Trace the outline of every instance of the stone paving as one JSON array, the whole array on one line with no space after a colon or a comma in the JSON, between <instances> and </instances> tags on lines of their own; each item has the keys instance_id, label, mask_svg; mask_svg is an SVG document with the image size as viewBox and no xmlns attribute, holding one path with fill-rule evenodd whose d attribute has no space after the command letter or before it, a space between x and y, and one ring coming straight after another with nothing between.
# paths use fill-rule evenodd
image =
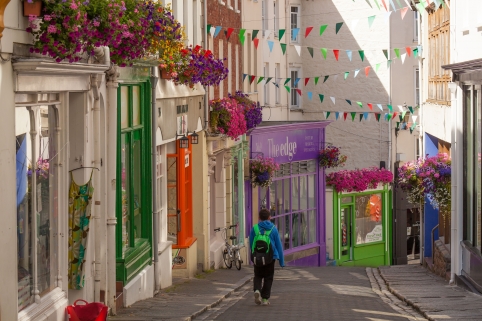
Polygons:
<instances>
[{"instance_id":1,"label":"stone paving","mask_svg":"<svg viewBox=\"0 0 482 321\"><path fill-rule=\"evenodd\" d=\"M461 287L449 285L447 281L429 272L419 265L401 265L403 266L380 267L379 270L381 276L386 283L389 290L400 299L406 302L422 313L429 320L482 320L482 296L467 291Z\"/></svg>"}]
</instances>

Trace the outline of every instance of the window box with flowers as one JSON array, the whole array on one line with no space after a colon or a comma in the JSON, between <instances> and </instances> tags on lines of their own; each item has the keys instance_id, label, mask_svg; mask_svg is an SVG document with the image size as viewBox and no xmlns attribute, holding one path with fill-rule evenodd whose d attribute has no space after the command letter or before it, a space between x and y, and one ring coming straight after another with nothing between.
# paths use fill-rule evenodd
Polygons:
<instances>
[{"instance_id":1,"label":"window box with flowers","mask_svg":"<svg viewBox=\"0 0 482 321\"><path fill-rule=\"evenodd\" d=\"M42 8L42 0L24 0L23 3L23 13L25 17L34 16L36 17L41 16Z\"/></svg>"}]
</instances>

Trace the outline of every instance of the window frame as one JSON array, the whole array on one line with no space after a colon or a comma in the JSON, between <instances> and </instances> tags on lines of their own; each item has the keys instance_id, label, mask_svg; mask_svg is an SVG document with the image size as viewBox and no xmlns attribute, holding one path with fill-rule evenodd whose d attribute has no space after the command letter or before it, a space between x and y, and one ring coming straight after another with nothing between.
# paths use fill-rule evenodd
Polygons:
<instances>
[{"instance_id":1,"label":"window frame","mask_svg":"<svg viewBox=\"0 0 482 321\"><path fill-rule=\"evenodd\" d=\"M280 92L279 83L278 86L275 86L275 102L276 104L280 104L281 102ZM281 64L277 63L275 65L275 84L280 78L280 65Z\"/></svg>"},{"instance_id":2,"label":"window frame","mask_svg":"<svg viewBox=\"0 0 482 321\"><path fill-rule=\"evenodd\" d=\"M263 0L261 1L261 5L262 27L262 33L264 37L267 29L269 29L269 18L268 20L269 15L268 4L268 0Z\"/></svg>"},{"instance_id":3,"label":"window frame","mask_svg":"<svg viewBox=\"0 0 482 321\"><path fill-rule=\"evenodd\" d=\"M290 42L293 43L300 43L300 34L299 32L296 38L297 39L293 39L293 29L299 28L300 28L301 24L300 17L300 6L294 5L295 6L290 6ZM294 26L293 21L293 15L297 16L296 17L296 23L294 28L292 27ZM293 12L293 9L296 8L296 12Z\"/></svg>"},{"instance_id":4,"label":"window frame","mask_svg":"<svg viewBox=\"0 0 482 321\"><path fill-rule=\"evenodd\" d=\"M270 103L270 99L269 95L270 95L268 83L263 86L264 92L264 105L269 105ZM264 76L265 82L269 75L269 64L267 61L264 65L263 72L264 72Z\"/></svg>"},{"instance_id":5,"label":"window frame","mask_svg":"<svg viewBox=\"0 0 482 321\"><path fill-rule=\"evenodd\" d=\"M297 109L301 108L301 95L300 97L295 89L299 89L299 81L297 82L295 86L296 78L299 78L301 82L301 69L299 68L290 68L290 77L291 75L290 84L290 100L289 105L291 109ZM292 104L294 100L296 100L296 104ZM297 77L293 77L293 76L295 72Z\"/></svg>"},{"instance_id":6,"label":"window frame","mask_svg":"<svg viewBox=\"0 0 482 321\"><path fill-rule=\"evenodd\" d=\"M275 38L278 38L279 36L279 5L277 5L277 0L273 0L273 18L274 30L274 34Z\"/></svg>"},{"instance_id":7,"label":"window frame","mask_svg":"<svg viewBox=\"0 0 482 321\"><path fill-rule=\"evenodd\" d=\"M417 67L415 68L414 69L414 98L415 106L420 106L420 77L419 68Z\"/></svg>"}]
</instances>

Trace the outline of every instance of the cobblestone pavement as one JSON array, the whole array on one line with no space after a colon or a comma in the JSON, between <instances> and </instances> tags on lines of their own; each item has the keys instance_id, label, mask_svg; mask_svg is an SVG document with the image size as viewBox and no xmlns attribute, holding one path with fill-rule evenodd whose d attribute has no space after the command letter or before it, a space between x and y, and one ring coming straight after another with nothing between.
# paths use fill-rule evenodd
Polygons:
<instances>
[{"instance_id":1,"label":"cobblestone pavement","mask_svg":"<svg viewBox=\"0 0 482 321\"><path fill-rule=\"evenodd\" d=\"M467 291L460 287L448 285L448 282L424 269L419 265L401 265L403 266L379 267L380 274L386 283L388 290L423 314L428 320L482 320L482 296Z\"/></svg>"},{"instance_id":2,"label":"cobblestone pavement","mask_svg":"<svg viewBox=\"0 0 482 321\"><path fill-rule=\"evenodd\" d=\"M282 270L276 270L270 306L257 306L254 302L251 283L247 284L227 298L220 304L198 316L195 320L370 320L374 321L391 320L426 320L420 314L408 307L385 289L383 281L379 276L373 274L371 269L347 267L324 267L320 268L286 268Z\"/></svg>"}]
</instances>

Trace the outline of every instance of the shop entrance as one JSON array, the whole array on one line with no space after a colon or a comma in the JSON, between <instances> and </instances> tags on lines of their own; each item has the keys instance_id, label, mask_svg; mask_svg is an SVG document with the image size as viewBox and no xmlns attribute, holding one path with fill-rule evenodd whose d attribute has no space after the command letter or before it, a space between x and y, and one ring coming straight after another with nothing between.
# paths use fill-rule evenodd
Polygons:
<instances>
[{"instance_id":1,"label":"shop entrance","mask_svg":"<svg viewBox=\"0 0 482 321\"><path fill-rule=\"evenodd\" d=\"M352 248L351 225L351 220L352 216L353 206L344 206L341 208L340 225L340 238L339 242L340 246L340 262L350 261L352 256Z\"/></svg>"},{"instance_id":2,"label":"shop entrance","mask_svg":"<svg viewBox=\"0 0 482 321\"><path fill-rule=\"evenodd\" d=\"M418 260L420 257L420 213L419 208L412 208L407 210L407 261Z\"/></svg>"}]
</instances>

